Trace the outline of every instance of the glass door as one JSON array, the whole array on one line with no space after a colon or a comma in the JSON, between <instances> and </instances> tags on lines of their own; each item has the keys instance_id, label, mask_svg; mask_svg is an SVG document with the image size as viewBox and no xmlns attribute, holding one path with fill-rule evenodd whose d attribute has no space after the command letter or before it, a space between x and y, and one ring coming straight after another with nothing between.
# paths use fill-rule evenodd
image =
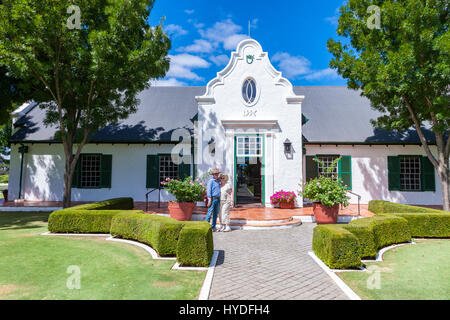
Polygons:
<instances>
[{"instance_id":1,"label":"glass door","mask_svg":"<svg viewBox=\"0 0 450 320\"><path fill-rule=\"evenodd\" d=\"M264 166L263 147L263 136L259 135L238 135L235 140L235 205L260 205L264 203L263 195L264 183L264 174L263 170Z\"/></svg>"}]
</instances>

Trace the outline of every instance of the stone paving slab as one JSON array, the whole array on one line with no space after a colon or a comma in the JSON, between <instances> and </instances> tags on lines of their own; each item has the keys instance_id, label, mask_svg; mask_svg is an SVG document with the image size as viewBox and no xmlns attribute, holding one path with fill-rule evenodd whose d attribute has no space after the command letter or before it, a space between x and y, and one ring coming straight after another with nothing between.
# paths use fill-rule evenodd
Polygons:
<instances>
[{"instance_id":1,"label":"stone paving slab","mask_svg":"<svg viewBox=\"0 0 450 320\"><path fill-rule=\"evenodd\" d=\"M347 300L348 298L333 281L316 263L308 254L311 249L313 228L317 225L312 223L305 223L301 226L289 229L250 231L238 230L226 233L214 233L214 247L220 252L216 266L209 299L214 300L314 300L320 299Z\"/></svg>"}]
</instances>

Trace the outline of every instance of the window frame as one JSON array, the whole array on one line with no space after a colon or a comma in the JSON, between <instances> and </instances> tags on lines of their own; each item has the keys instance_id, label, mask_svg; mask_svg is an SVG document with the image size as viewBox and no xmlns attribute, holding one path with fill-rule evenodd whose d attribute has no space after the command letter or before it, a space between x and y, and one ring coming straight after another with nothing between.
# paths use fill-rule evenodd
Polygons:
<instances>
[{"instance_id":1,"label":"window frame","mask_svg":"<svg viewBox=\"0 0 450 320\"><path fill-rule=\"evenodd\" d=\"M172 154L157 154L158 158L158 176L160 186L162 181L163 183L167 177L166 177L161 180L161 158L164 157L169 157L172 164L176 166L176 177L173 179L179 179L180 177L180 166L179 164L175 164L172 159Z\"/></svg>"},{"instance_id":2,"label":"window frame","mask_svg":"<svg viewBox=\"0 0 450 320\"><path fill-rule=\"evenodd\" d=\"M81 153L80 156L78 160L80 164L79 171L80 169L79 176L79 185L78 189L102 189L101 185L102 173L102 154L100 153ZM97 156L100 158L99 165L99 177L98 186L83 186L82 184L83 170L83 164L82 162L84 157L86 157L87 156Z\"/></svg>"},{"instance_id":3,"label":"window frame","mask_svg":"<svg viewBox=\"0 0 450 320\"><path fill-rule=\"evenodd\" d=\"M406 192L423 192L422 177L423 172L422 171L422 156L420 155L400 155L398 156L399 170L399 177L398 175L399 183L399 191ZM414 158L419 160L419 165L418 167L419 171L418 178L419 184L419 188L417 189L406 189L402 187L402 159L406 159L404 158Z\"/></svg>"}]
</instances>

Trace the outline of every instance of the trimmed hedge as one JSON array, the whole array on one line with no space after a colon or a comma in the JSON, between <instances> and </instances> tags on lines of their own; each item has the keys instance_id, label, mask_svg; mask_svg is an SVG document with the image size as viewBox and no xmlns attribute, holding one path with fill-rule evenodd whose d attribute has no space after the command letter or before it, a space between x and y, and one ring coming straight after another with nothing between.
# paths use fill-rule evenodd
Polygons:
<instances>
[{"instance_id":1,"label":"trimmed hedge","mask_svg":"<svg viewBox=\"0 0 450 320\"><path fill-rule=\"evenodd\" d=\"M142 213L132 214L125 212L127 213L121 213L113 217L111 225L111 235L120 237L126 239L135 240L149 245L158 252L159 256L174 256L177 252L178 239L181 231L186 222L181 222L164 216L152 215Z\"/></svg>"},{"instance_id":2,"label":"trimmed hedge","mask_svg":"<svg viewBox=\"0 0 450 320\"><path fill-rule=\"evenodd\" d=\"M369 204L368 210L376 214L387 213L410 213L414 212L425 213L450 213L445 211L438 210L427 208L415 206L399 204L386 201L378 200L371 200Z\"/></svg>"},{"instance_id":3,"label":"trimmed hedge","mask_svg":"<svg viewBox=\"0 0 450 320\"><path fill-rule=\"evenodd\" d=\"M49 231L56 233L110 233L112 217L122 212L125 210L132 209L134 205L132 198L117 198L95 203L85 204L64 209L53 212L49 217L48 224ZM130 211L127 212L143 212L141 211Z\"/></svg>"},{"instance_id":4,"label":"trimmed hedge","mask_svg":"<svg viewBox=\"0 0 450 320\"><path fill-rule=\"evenodd\" d=\"M124 212L120 210L73 210L70 208L53 212L49 217L48 226L49 231L55 233L110 233L112 218L116 215ZM137 211L127 211L131 213L143 212L135 210Z\"/></svg>"},{"instance_id":5,"label":"trimmed hedge","mask_svg":"<svg viewBox=\"0 0 450 320\"><path fill-rule=\"evenodd\" d=\"M199 266L208 267L212 258L213 252L213 241L212 228L208 222L192 222L185 225L181 231L178 242L178 246L176 251L177 257L177 261L184 266Z\"/></svg>"},{"instance_id":6,"label":"trimmed hedge","mask_svg":"<svg viewBox=\"0 0 450 320\"><path fill-rule=\"evenodd\" d=\"M312 248L315 254L329 267L335 269L356 268L361 266L361 253L358 239L354 234L338 225L321 225L314 227L313 236Z\"/></svg>"},{"instance_id":7,"label":"trimmed hedge","mask_svg":"<svg viewBox=\"0 0 450 320\"><path fill-rule=\"evenodd\" d=\"M125 197L121 198L117 198L106 200L99 202L92 203L80 205L69 208L67 209L82 210L130 210L134 208L134 203L133 198Z\"/></svg>"},{"instance_id":8,"label":"trimmed hedge","mask_svg":"<svg viewBox=\"0 0 450 320\"><path fill-rule=\"evenodd\" d=\"M134 240L149 245L155 249L160 256L177 256L177 260L181 265L200 266L209 266L213 252L213 243L212 230L210 224L206 222L183 222L167 217L147 214L139 210L128 210L134 207L133 198L118 198L95 203L82 205L56 211L49 216L48 227L49 231L56 233L108 233L126 239Z\"/></svg>"},{"instance_id":9,"label":"trimmed hedge","mask_svg":"<svg viewBox=\"0 0 450 320\"><path fill-rule=\"evenodd\" d=\"M375 213L377 216L383 213L388 213L391 215L401 217L407 220L412 237L437 238L450 238L450 212L431 209L427 208L405 205L388 202L386 201L375 200L369 202L369 210Z\"/></svg>"},{"instance_id":10,"label":"trimmed hedge","mask_svg":"<svg viewBox=\"0 0 450 320\"><path fill-rule=\"evenodd\" d=\"M355 220L342 227L354 234L358 239L362 258L376 257L378 250L384 247L397 243L407 242L407 241L411 240L411 235L407 220L401 217L390 215L377 215L377 216Z\"/></svg>"}]
</instances>

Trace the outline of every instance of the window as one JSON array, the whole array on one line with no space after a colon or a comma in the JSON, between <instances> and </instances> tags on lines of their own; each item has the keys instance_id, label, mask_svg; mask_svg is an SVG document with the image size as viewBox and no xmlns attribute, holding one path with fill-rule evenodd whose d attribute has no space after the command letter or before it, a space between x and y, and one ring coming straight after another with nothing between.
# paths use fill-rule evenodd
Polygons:
<instances>
[{"instance_id":1,"label":"window","mask_svg":"<svg viewBox=\"0 0 450 320\"><path fill-rule=\"evenodd\" d=\"M160 183L164 181L168 178L173 179L177 179L179 176L179 172L178 165L173 163L172 158L170 155L163 155L159 156L159 181Z\"/></svg>"},{"instance_id":2,"label":"window","mask_svg":"<svg viewBox=\"0 0 450 320\"><path fill-rule=\"evenodd\" d=\"M101 155L81 155L81 188L98 188L100 185L101 163Z\"/></svg>"},{"instance_id":3,"label":"window","mask_svg":"<svg viewBox=\"0 0 450 320\"><path fill-rule=\"evenodd\" d=\"M428 157L417 155L402 155L398 156L387 156L388 174L388 189L391 191L436 191L435 182L435 169Z\"/></svg>"},{"instance_id":4,"label":"window","mask_svg":"<svg viewBox=\"0 0 450 320\"><path fill-rule=\"evenodd\" d=\"M242 89L242 95L244 100L247 104L251 104L255 102L257 90L255 80L251 79L247 79L244 83Z\"/></svg>"},{"instance_id":5,"label":"window","mask_svg":"<svg viewBox=\"0 0 450 320\"><path fill-rule=\"evenodd\" d=\"M262 137L258 136L243 136L241 137L237 137L237 157L258 157L262 156Z\"/></svg>"},{"instance_id":6,"label":"window","mask_svg":"<svg viewBox=\"0 0 450 320\"><path fill-rule=\"evenodd\" d=\"M183 162L178 165L172 162L172 155L164 154L155 154L151 155L147 155L146 188L151 188L156 189L162 187L161 182L165 181L167 178L174 179L184 179L191 175L191 161Z\"/></svg>"},{"instance_id":7,"label":"window","mask_svg":"<svg viewBox=\"0 0 450 320\"><path fill-rule=\"evenodd\" d=\"M327 171L331 166L333 162L334 161L339 157L337 156L318 156L317 158L321 161L319 162L318 163L318 171L319 175L327 176L336 179L338 178L338 169L337 165L331 173L327 173Z\"/></svg>"},{"instance_id":8,"label":"window","mask_svg":"<svg viewBox=\"0 0 450 320\"><path fill-rule=\"evenodd\" d=\"M312 179L318 178L321 175L335 176L335 179L340 178L347 190L352 190L352 167L351 156L347 155L337 156L339 155L307 155L305 161L305 181L309 181ZM326 173L326 169L330 167L333 161L339 157L341 158L333 172L329 174ZM315 162L316 158L320 159L323 163L323 165L318 162Z\"/></svg>"},{"instance_id":9,"label":"window","mask_svg":"<svg viewBox=\"0 0 450 320\"><path fill-rule=\"evenodd\" d=\"M407 191L414 191L421 190L421 157L400 157L400 189Z\"/></svg>"},{"instance_id":10,"label":"window","mask_svg":"<svg viewBox=\"0 0 450 320\"><path fill-rule=\"evenodd\" d=\"M72 181L72 188L111 188L112 168L112 155L98 154L81 154L76 165Z\"/></svg>"}]
</instances>

